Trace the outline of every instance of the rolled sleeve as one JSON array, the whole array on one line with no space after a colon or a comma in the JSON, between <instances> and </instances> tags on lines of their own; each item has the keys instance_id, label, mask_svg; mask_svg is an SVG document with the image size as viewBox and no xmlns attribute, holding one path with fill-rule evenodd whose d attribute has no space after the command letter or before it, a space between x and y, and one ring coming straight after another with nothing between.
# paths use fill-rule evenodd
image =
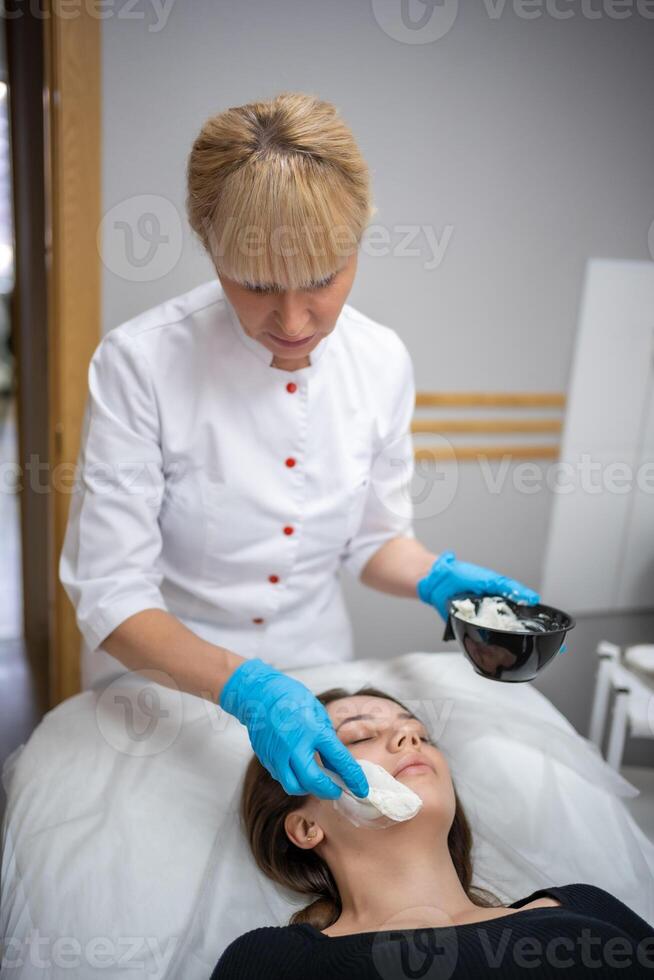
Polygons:
<instances>
[{"instance_id":1,"label":"rolled sleeve","mask_svg":"<svg viewBox=\"0 0 654 980\"><path fill-rule=\"evenodd\" d=\"M383 392L383 406L386 418L381 447L373 457L368 488L361 523L357 532L350 540L341 560L348 572L358 579L369 559L388 541L396 537L414 537L411 486L414 470L414 453L411 424L415 409L415 384L412 360L406 347L397 335L394 335L400 348L395 356L397 367L394 389L390 392Z\"/></svg>"},{"instance_id":2,"label":"rolled sleeve","mask_svg":"<svg viewBox=\"0 0 654 980\"><path fill-rule=\"evenodd\" d=\"M101 340L91 360L88 373L89 389L85 410L79 454L59 568L59 578L75 609L77 626L92 651L126 618L146 608L167 609L160 587L163 576L159 562L162 544L158 517L165 486L158 411L146 363L134 337L122 337L113 329Z\"/></svg>"}]
</instances>

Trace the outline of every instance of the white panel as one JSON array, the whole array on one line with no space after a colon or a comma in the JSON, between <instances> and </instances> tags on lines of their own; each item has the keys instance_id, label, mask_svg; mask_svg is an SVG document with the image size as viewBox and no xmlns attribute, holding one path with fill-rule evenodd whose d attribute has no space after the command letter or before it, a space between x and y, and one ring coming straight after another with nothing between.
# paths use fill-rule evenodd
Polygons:
<instances>
[{"instance_id":1,"label":"white panel","mask_svg":"<svg viewBox=\"0 0 654 980\"><path fill-rule=\"evenodd\" d=\"M651 608L654 604L654 386L651 374L645 415L643 425L642 443L633 477L632 506L619 575L619 606L623 608Z\"/></svg>"},{"instance_id":2,"label":"white panel","mask_svg":"<svg viewBox=\"0 0 654 980\"><path fill-rule=\"evenodd\" d=\"M636 492L636 474L647 445L652 453L651 387L654 320L654 263L594 259L588 262L568 393L560 460L570 471L561 475L570 492L554 494L541 590L543 600L573 612L592 612L654 607L652 509L653 494Z\"/></svg>"}]
</instances>

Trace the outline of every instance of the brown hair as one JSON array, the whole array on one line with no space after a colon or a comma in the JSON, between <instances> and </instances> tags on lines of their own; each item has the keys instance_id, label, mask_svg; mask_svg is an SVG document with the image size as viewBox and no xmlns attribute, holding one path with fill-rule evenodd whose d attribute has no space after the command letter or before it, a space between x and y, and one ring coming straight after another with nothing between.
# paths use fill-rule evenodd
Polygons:
<instances>
[{"instance_id":1,"label":"brown hair","mask_svg":"<svg viewBox=\"0 0 654 980\"><path fill-rule=\"evenodd\" d=\"M270 879L297 892L319 896L311 904L291 915L290 924L308 923L319 929L326 928L337 920L341 911L341 901L335 881L327 864L314 850L298 848L286 835L284 824L287 814L298 808L306 797L287 794L280 783L270 775L257 757L253 756L247 767L241 798L241 817L252 853L259 868ZM456 809L447 842L454 867L468 898L480 907L491 907L500 904L498 899L489 892L471 885L472 873L471 853L472 835L462 806L455 791ZM354 695L341 688L333 688L315 696L323 704ZM409 711L401 701L375 688L360 687L354 694L389 699Z\"/></svg>"},{"instance_id":2,"label":"brown hair","mask_svg":"<svg viewBox=\"0 0 654 980\"><path fill-rule=\"evenodd\" d=\"M229 108L206 120L193 144L187 163L187 190L186 207L189 224L212 259L218 272L240 283L298 289L323 280L344 266L350 253L356 250L375 208L372 202L368 168L350 131L332 104L301 92L283 92L271 99ZM293 253L289 247L289 235L295 244Z\"/></svg>"}]
</instances>

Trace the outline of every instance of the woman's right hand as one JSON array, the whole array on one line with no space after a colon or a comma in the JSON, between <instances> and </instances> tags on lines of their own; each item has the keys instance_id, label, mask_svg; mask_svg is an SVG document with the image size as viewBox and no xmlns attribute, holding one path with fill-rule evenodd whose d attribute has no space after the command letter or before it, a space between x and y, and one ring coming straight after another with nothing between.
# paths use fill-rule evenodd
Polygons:
<instances>
[{"instance_id":1,"label":"woman's right hand","mask_svg":"<svg viewBox=\"0 0 654 980\"><path fill-rule=\"evenodd\" d=\"M360 765L337 736L325 707L306 686L257 658L244 661L232 674L224 686L219 699L219 706L246 725L253 751L271 775L278 780L289 795L311 794L326 799L336 799L344 791L322 771L313 755L318 751L324 765L339 775L352 792L364 798L369 789L366 777Z\"/></svg>"}]
</instances>

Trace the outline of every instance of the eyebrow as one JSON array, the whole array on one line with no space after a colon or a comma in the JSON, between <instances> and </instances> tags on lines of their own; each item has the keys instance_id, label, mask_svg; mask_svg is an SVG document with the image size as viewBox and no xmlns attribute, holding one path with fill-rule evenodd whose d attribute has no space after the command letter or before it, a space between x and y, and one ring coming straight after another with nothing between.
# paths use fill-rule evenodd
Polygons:
<instances>
[{"instance_id":1,"label":"eyebrow","mask_svg":"<svg viewBox=\"0 0 654 980\"><path fill-rule=\"evenodd\" d=\"M354 720L367 719L373 719L379 716L368 714L360 714L358 715L350 716L342 721L335 730L336 732L345 724ZM405 718L420 721L413 713L403 711L398 713L395 717L398 718Z\"/></svg>"}]
</instances>

